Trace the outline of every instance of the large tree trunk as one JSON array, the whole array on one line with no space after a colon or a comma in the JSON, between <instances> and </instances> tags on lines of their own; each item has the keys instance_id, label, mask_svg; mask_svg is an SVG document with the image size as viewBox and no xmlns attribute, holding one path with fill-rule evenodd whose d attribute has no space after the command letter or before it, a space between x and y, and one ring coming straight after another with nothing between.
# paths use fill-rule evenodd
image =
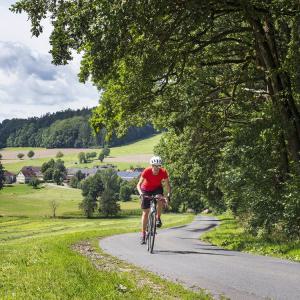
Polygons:
<instances>
[{"instance_id":1,"label":"large tree trunk","mask_svg":"<svg viewBox=\"0 0 300 300\"><path fill-rule=\"evenodd\" d=\"M247 6L245 10L245 14L249 23L252 27L254 36L257 46L257 54L266 74L266 81L268 82L269 90L274 106L280 118L280 120L289 155L289 161L300 162L300 116L292 94L291 81L289 75L282 70L278 53L273 23L270 15L266 13L264 16L260 15L260 17L251 7Z\"/></svg>"}]
</instances>

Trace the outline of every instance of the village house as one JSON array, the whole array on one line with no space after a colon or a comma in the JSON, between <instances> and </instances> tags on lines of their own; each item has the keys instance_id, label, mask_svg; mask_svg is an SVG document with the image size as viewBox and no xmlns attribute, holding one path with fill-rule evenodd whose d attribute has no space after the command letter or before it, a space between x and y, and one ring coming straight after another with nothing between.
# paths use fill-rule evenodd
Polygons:
<instances>
[{"instance_id":1,"label":"village house","mask_svg":"<svg viewBox=\"0 0 300 300\"><path fill-rule=\"evenodd\" d=\"M4 173L4 178L6 179L3 181L7 184L11 184L15 182L16 180L16 175L10 172L6 171Z\"/></svg>"},{"instance_id":2,"label":"village house","mask_svg":"<svg viewBox=\"0 0 300 300\"><path fill-rule=\"evenodd\" d=\"M36 167L26 166L21 169L16 178L16 181L19 183L28 183L31 179L36 177L37 178L41 180L43 180L43 175L40 167Z\"/></svg>"}]
</instances>

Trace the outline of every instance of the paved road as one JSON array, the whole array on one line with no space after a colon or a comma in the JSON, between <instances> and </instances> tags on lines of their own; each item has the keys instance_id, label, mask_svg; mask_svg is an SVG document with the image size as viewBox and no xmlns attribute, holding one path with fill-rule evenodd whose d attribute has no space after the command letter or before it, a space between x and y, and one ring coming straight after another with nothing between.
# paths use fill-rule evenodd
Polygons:
<instances>
[{"instance_id":1,"label":"paved road","mask_svg":"<svg viewBox=\"0 0 300 300\"><path fill-rule=\"evenodd\" d=\"M147 252L145 246L138 244L138 233L113 236L100 240L100 246L105 251L124 260L142 267L170 280L176 281L190 288L204 288L210 291L217 299L219 295L224 295L232 299L273 299L300 300L300 263L295 263L279 259L225 250L205 243L198 239L201 234L217 225L218 221L211 217L197 216L191 224L159 231L156 239L155 250L152 255Z\"/></svg>"}]
</instances>

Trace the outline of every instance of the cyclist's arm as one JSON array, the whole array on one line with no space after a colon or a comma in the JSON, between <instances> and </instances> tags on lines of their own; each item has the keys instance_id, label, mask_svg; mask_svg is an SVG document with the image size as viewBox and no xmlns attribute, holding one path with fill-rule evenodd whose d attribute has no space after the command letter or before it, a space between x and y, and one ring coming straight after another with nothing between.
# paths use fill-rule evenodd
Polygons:
<instances>
[{"instance_id":1,"label":"cyclist's arm","mask_svg":"<svg viewBox=\"0 0 300 300\"><path fill-rule=\"evenodd\" d=\"M141 184L142 184L144 180L145 179L141 176L138 182L137 187L137 188L139 195L142 195Z\"/></svg>"},{"instance_id":2,"label":"cyclist's arm","mask_svg":"<svg viewBox=\"0 0 300 300\"><path fill-rule=\"evenodd\" d=\"M171 187L170 183L169 178L168 178L164 180L164 183L168 193L168 196L172 195L171 194Z\"/></svg>"}]
</instances>

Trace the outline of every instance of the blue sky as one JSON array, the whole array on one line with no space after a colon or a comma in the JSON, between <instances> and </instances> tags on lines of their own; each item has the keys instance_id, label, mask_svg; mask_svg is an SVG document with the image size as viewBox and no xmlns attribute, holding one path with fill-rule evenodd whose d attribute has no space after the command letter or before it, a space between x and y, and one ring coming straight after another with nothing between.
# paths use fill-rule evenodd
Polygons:
<instances>
[{"instance_id":1,"label":"blue sky","mask_svg":"<svg viewBox=\"0 0 300 300\"><path fill-rule=\"evenodd\" d=\"M98 105L99 93L90 83L84 84L78 82L77 75L79 68L80 57L76 54L73 61L68 66L55 66L51 64L51 55L48 53L50 49L48 38L51 32L51 24L47 21L43 22L44 32L39 38L31 37L30 24L27 20L26 14L15 14L9 11L9 7L16 1L10 0L0 0L0 108L0 122L5 119L18 118L26 118L32 116L40 116L48 112L53 112L69 108L74 109L85 107L92 107Z\"/></svg>"}]
</instances>

